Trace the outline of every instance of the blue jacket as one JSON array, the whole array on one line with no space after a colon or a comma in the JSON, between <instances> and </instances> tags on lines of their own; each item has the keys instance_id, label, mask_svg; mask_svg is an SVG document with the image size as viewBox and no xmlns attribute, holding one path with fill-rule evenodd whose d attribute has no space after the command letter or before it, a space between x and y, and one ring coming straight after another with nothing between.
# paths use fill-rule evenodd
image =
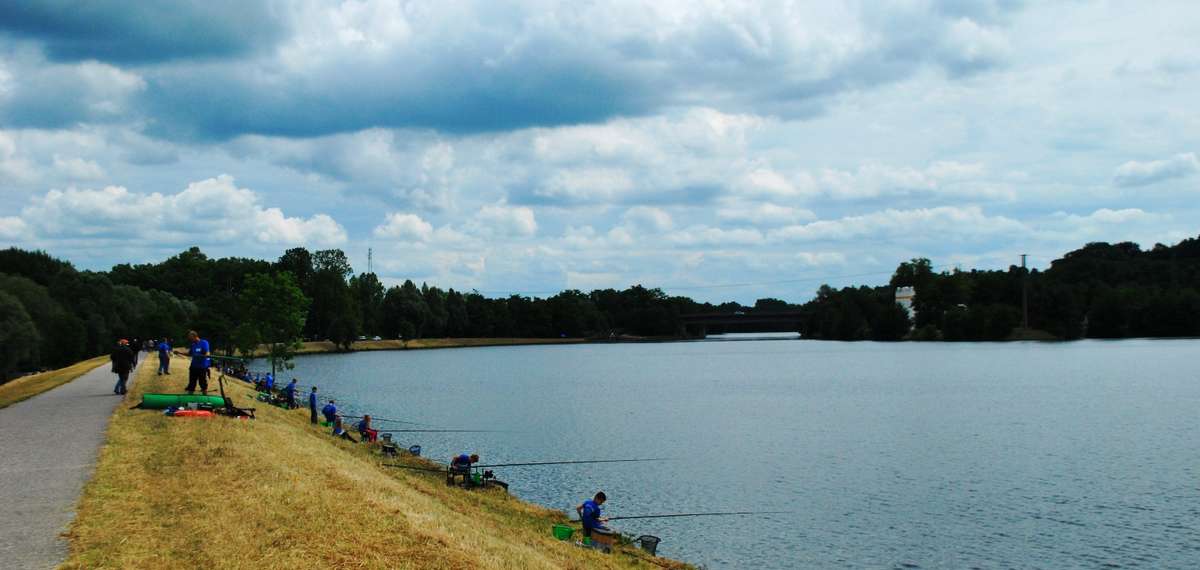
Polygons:
<instances>
[{"instance_id":1,"label":"blue jacket","mask_svg":"<svg viewBox=\"0 0 1200 570\"><path fill-rule=\"evenodd\" d=\"M322 408L322 412L325 417L327 421L333 422L335 418L337 412L337 408L334 404L330 403Z\"/></svg>"},{"instance_id":2,"label":"blue jacket","mask_svg":"<svg viewBox=\"0 0 1200 570\"><path fill-rule=\"evenodd\" d=\"M581 513L581 520L582 524L585 529L592 529L599 528L603 526L600 520L601 514L601 506L597 504L594 500L590 499L583 503L583 507Z\"/></svg>"},{"instance_id":3,"label":"blue jacket","mask_svg":"<svg viewBox=\"0 0 1200 570\"><path fill-rule=\"evenodd\" d=\"M285 393L289 399L294 399L296 390L296 382L290 382L284 389Z\"/></svg>"},{"instance_id":4,"label":"blue jacket","mask_svg":"<svg viewBox=\"0 0 1200 570\"><path fill-rule=\"evenodd\" d=\"M314 391L309 394L309 407L315 412L317 408L317 395Z\"/></svg>"},{"instance_id":5,"label":"blue jacket","mask_svg":"<svg viewBox=\"0 0 1200 570\"><path fill-rule=\"evenodd\" d=\"M157 349L160 358L169 358L169 354L171 349L170 345L164 341L158 344Z\"/></svg>"}]
</instances>

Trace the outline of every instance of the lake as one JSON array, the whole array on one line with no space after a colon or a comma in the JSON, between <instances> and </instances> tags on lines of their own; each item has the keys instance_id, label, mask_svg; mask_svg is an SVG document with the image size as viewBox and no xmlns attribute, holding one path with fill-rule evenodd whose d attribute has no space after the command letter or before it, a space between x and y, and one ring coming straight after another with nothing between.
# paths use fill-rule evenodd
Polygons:
<instances>
[{"instance_id":1,"label":"lake","mask_svg":"<svg viewBox=\"0 0 1200 570\"><path fill-rule=\"evenodd\" d=\"M303 356L292 374L338 400L345 413L367 413L448 428L503 430L497 433L398 434L401 444L420 443L426 456L443 462L458 452L479 452L484 463L560 460L665 457L665 461L495 469L517 497L567 511L600 489L607 493L609 516L728 510L791 511L785 515L658 519L613 522L622 532L660 536L659 553L714 568L804 568L1195 567L1200 565L1200 350L1199 340L1084 341L1069 343L845 343L774 339L756 340L479 348Z\"/></svg>"}]
</instances>

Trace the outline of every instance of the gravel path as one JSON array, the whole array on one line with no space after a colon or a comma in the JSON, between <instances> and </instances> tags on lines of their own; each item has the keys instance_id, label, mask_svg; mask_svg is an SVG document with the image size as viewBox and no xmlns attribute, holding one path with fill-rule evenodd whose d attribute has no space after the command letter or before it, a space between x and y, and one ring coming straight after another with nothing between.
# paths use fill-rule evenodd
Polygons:
<instances>
[{"instance_id":1,"label":"gravel path","mask_svg":"<svg viewBox=\"0 0 1200 570\"><path fill-rule=\"evenodd\" d=\"M109 419L116 406L125 401L112 393L116 378L107 363L62 386L0 410L0 448L4 456L0 464L0 567L28 569L54 568L67 558L67 543L60 535L71 521L83 487L92 474ZM149 353L141 353L138 366L144 365ZM129 376L131 386L137 369Z\"/></svg>"}]
</instances>

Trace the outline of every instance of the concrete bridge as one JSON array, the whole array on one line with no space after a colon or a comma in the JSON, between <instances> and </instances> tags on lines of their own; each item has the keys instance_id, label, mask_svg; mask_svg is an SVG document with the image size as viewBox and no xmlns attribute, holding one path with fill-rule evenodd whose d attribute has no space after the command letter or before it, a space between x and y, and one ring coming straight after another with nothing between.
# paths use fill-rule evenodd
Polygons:
<instances>
[{"instance_id":1,"label":"concrete bridge","mask_svg":"<svg viewBox=\"0 0 1200 570\"><path fill-rule=\"evenodd\" d=\"M711 333L740 332L799 332L803 322L803 316L800 311L739 311L731 313L698 313L679 316L681 332L684 336L702 338Z\"/></svg>"}]
</instances>

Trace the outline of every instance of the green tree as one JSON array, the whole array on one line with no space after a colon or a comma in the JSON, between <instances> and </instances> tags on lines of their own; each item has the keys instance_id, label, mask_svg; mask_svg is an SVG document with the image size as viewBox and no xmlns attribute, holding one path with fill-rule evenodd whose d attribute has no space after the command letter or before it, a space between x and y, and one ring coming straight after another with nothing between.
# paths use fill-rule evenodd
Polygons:
<instances>
[{"instance_id":1,"label":"green tree","mask_svg":"<svg viewBox=\"0 0 1200 570\"><path fill-rule=\"evenodd\" d=\"M6 382L12 372L18 369L21 364L29 361L34 355L40 339L37 329L29 315L18 299L10 294L0 291L0 382Z\"/></svg>"},{"instance_id":2,"label":"green tree","mask_svg":"<svg viewBox=\"0 0 1200 570\"><path fill-rule=\"evenodd\" d=\"M299 347L308 307L310 302L298 285L292 275L286 272L262 273L247 276L240 298L240 304L244 318L243 324L239 329L239 345L255 340L269 347L268 356L272 364L272 371L292 368L292 358Z\"/></svg>"}]
</instances>

